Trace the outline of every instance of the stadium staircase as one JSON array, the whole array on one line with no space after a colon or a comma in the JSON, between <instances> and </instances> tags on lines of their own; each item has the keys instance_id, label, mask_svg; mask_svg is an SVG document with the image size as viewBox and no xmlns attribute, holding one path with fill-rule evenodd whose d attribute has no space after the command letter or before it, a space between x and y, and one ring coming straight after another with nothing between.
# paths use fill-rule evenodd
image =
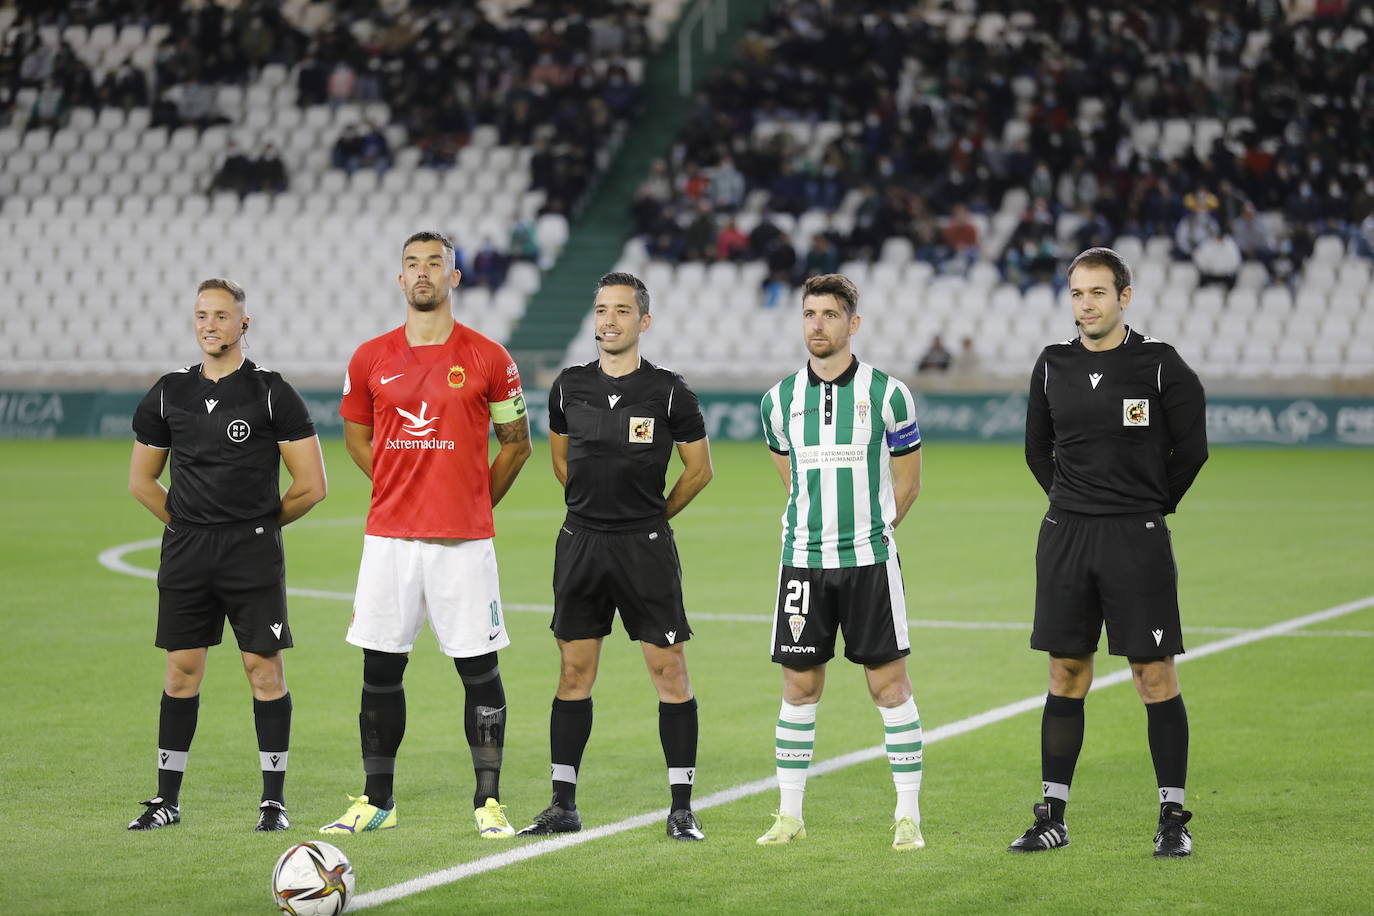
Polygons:
<instances>
[{"instance_id":1,"label":"stadium staircase","mask_svg":"<svg viewBox=\"0 0 1374 916\"><path fill-rule=\"evenodd\" d=\"M617 260L623 250L630 204L652 161L668 150L690 107L678 94L680 30L691 25L696 17L684 14L657 55L648 62L641 88L645 115L624 135L619 151L582 213L572 221L568 239L557 262L547 273L506 345L531 381L539 374L557 370L573 334L578 330L589 307L596 282ZM730 0L726 5L726 26L716 37L714 51L703 51L699 34L693 36L692 84L693 88L734 56L735 48L749 25L762 19L769 0ZM594 354L589 343L588 358Z\"/></svg>"}]
</instances>

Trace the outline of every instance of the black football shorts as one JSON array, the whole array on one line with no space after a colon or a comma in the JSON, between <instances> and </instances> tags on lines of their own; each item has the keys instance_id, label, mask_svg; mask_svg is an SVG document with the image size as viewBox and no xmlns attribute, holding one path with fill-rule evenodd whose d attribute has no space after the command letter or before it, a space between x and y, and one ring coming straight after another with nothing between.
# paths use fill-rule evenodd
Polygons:
<instances>
[{"instance_id":1,"label":"black football shorts","mask_svg":"<svg viewBox=\"0 0 1374 916\"><path fill-rule=\"evenodd\" d=\"M211 526L191 526L174 519L164 530L158 575L159 609L156 645L168 651L217 645L222 641L224 621L229 620L241 650L265 655L293 645L287 614L283 547L280 527L272 520Z\"/></svg>"},{"instance_id":2,"label":"black football shorts","mask_svg":"<svg viewBox=\"0 0 1374 916\"><path fill-rule=\"evenodd\" d=\"M880 665L910 654L903 582L899 560L894 555L884 563L864 566L828 569L781 567L772 633L772 661L791 667L806 667L829 661L834 656L837 634L843 633L846 659L858 664Z\"/></svg>"},{"instance_id":3,"label":"black football shorts","mask_svg":"<svg viewBox=\"0 0 1374 916\"><path fill-rule=\"evenodd\" d=\"M629 638L663 647L686 641L692 634L684 609L679 558L671 528L665 523L649 531L629 533L603 533L562 525L557 538L553 579L555 609L550 627L559 640L602 638L610 633L617 609Z\"/></svg>"},{"instance_id":4,"label":"black football shorts","mask_svg":"<svg viewBox=\"0 0 1374 916\"><path fill-rule=\"evenodd\" d=\"M1084 515L1050 507L1041 523L1036 554L1036 596L1031 648L1061 655L1080 656L1096 652L1104 621L1107 629L1109 655L1143 658L1171 656L1184 652L1177 595L1177 574L1169 530L1159 513L1099 516Z\"/></svg>"}]
</instances>

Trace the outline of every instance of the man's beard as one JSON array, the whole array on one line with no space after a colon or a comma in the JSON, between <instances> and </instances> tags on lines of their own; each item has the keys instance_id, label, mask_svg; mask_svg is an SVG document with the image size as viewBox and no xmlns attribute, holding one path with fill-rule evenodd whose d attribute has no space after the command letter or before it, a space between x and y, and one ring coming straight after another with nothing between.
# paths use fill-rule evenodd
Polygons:
<instances>
[{"instance_id":1,"label":"man's beard","mask_svg":"<svg viewBox=\"0 0 1374 916\"><path fill-rule=\"evenodd\" d=\"M426 312L437 310L443 301L443 297L436 294L432 290L419 294L421 296L427 295L431 298L425 301L420 301L418 297L413 294L408 303L417 311Z\"/></svg>"}]
</instances>

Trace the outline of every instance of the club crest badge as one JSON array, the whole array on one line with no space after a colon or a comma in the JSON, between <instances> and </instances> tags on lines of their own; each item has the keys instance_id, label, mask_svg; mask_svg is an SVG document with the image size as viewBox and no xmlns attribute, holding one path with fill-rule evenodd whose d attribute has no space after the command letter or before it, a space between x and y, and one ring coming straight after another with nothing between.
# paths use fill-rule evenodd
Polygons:
<instances>
[{"instance_id":1,"label":"club crest badge","mask_svg":"<svg viewBox=\"0 0 1374 916\"><path fill-rule=\"evenodd\" d=\"M629 431L628 442L633 443L652 443L654 439L654 428L655 418L633 417L629 417Z\"/></svg>"},{"instance_id":2,"label":"club crest badge","mask_svg":"<svg viewBox=\"0 0 1374 916\"><path fill-rule=\"evenodd\" d=\"M807 619L801 615L794 614L788 617L788 622L793 638L794 643L798 643L804 628Z\"/></svg>"},{"instance_id":3,"label":"club crest badge","mask_svg":"<svg viewBox=\"0 0 1374 916\"><path fill-rule=\"evenodd\" d=\"M867 425L870 409L870 403L865 400L856 402L855 408L857 420L860 425Z\"/></svg>"},{"instance_id":4,"label":"club crest badge","mask_svg":"<svg viewBox=\"0 0 1374 916\"><path fill-rule=\"evenodd\" d=\"M452 366L448 372L447 381L448 385L453 388L462 388L465 383L465 369L460 366Z\"/></svg>"},{"instance_id":5,"label":"club crest badge","mask_svg":"<svg viewBox=\"0 0 1374 916\"><path fill-rule=\"evenodd\" d=\"M1123 404L1123 426L1149 426L1149 399L1124 399Z\"/></svg>"}]
</instances>

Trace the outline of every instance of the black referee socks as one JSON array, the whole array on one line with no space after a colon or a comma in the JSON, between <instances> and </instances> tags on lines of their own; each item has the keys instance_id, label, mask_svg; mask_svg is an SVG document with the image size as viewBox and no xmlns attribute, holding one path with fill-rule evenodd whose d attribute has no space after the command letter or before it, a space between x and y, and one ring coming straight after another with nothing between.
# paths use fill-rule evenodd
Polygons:
<instances>
[{"instance_id":1,"label":"black referee socks","mask_svg":"<svg viewBox=\"0 0 1374 916\"><path fill-rule=\"evenodd\" d=\"M698 738L697 700L693 697L682 703L659 702L659 724L660 738L668 770L669 787L672 795L671 810L689 808L695 775Z\"/></svg>"},{"instance_id":2,"label":"black referee socks","mask_svg":"<svg viewBox=\"0 0 1374 916\"><path fill-rule=\"evenodd\" d=\"M565 700L553 698L550 719L550 743L552 770L552 803L568 811L576 810L576 785L578 772L593 726L593 700L590 696L581 700Z\"/></svg>"},{"instance_id":3,"label":"black referee socks","mask_svg":"<svg viewBox=\"0 0 1374 916\"><path fill-rule=\"evenodd\" d=\"M199 695L185 698L171 697L164 692L161 698L158 741L158 795L168 804L175 805L179 804L179 793L187 763L188 753L197 727L199 703Z\"/></svg>"},{"instance_id":4,"label":"black referee socks","mask_svg":"<svg viewBox=\"0 0 1374 916\"><path fill-rule=\"evenodd\" d=\"M265 701L254 698L253 703L254 716L263 781L262 801L273 800L284 803L284 782L286 773L293 704L290 693L288 692L281 697L274 700Z\"/></svg>"},{"instance_id":5,"label":"black referee socks","mask_svg":"<svg viewBox=\"0 0 1374 916\"><path fill-rule=\"evenodd\" d=\"M1083 742L1085 726L1084 699L1047 694L1042 717L1041 738L1042 760L1042 777L1045 801L1050 805L1051 818L1063 822L1069 790Z\"/></svg>"},{"instance_id":6,"label":"black referee socks","mask_svg":"<svg viewBox=\"0 0 1374 916\"><path fill-rule=\"evenodd\" d=\"M1159 786L1161 807L1171 804L1184 805L1189 739L1189 727L1185 705L1181 694L1165 701L1145 705L1148 719L1148 740Z\"/></svg>"}]
</instances>

